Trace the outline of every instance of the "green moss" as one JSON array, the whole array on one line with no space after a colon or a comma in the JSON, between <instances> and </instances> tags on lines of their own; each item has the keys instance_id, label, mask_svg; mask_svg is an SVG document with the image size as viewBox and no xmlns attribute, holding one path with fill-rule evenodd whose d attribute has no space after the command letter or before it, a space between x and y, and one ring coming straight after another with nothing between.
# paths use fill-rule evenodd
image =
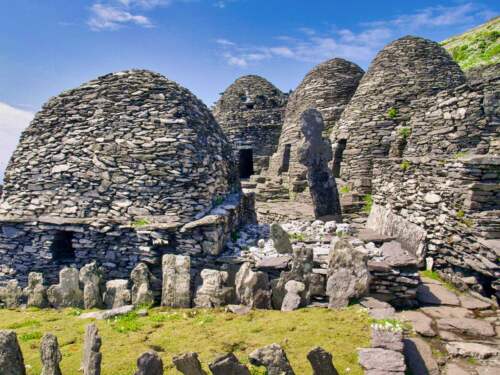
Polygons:
<instances>
[{"instance_id":1,"label":"green moss","mask_svg":"<svg viewBox=\"0 0 500 375\"><path fill-rule=\"evenodd\" d=\"M420 276L423 277L438 281L443 284L446 288L458 294L461 293L454 285L444 280L437 272L428 270L422 270L424 271L420 271Z\"/></svg>"},{"instance_id":2,"label":"green moss","mask_svg":"<svg viewBox=\"0 0 500 375\"><path fill-rule=\"evenodd\" d=\"M456 159L459 159L464 157L468 155L469 151L461 151L456 153L452 156Z\"/></svg>"},{"instance_id":3,"label":"green moss","mask_svg":"<svg viewBox=\"0 0 500 375\"><path fill-rule=\"evenodd\" d=\"M341 187L339 191L340 191L341 194L346 194L350 192L350 187L347 185L345 185Z\"/></svg>"},{"instance_id":4,"label":"green moss","mask_svg":"<svg viewBox=\"0 0 500 375\"><path fill-rule=\"evenodd\" d=\"M289 233L289 237L291 241L296 242L302 242L306 240L306 238L304 234L302 233L296 233L294 232L290 234Z\"/></svg>"},{"instance_id":5,"label":"green moss","mask_svg":"<svg viewBox=\"0 0 500 375\"><path fill-rule=\"evenodd\" d=\"M408 139L411 134L411 128L409 127L403 127L399 129L399 134L404 140Z\"/></svg>"},{"instance_id":6,"label":"green moss","mask_svg":"<svg viewBox=\"0 0 500 375\"><path fill-rule=\"evenodd\" d=\"M463 218L464 218L465 214L466 213L462 210L458 210L456 213L456 217L460 219Z\"/></svg>"},{"instance_id":7,"label":"green moss","mask_svg":"<svg viewBox=\"0 0 500 375\"><path fill-rule=\"evenodd\" d=\"M363 198L364 203L363 210L364 212L369 214L371 211L373 204L373 199L371 194L366 194L368 195L364 195Z\"/></svg>"},{"instance_id":8,"label":"green moss","mask_svg":"<svg viewBox=\"0 0 500 375\"><path fill-rule=\"evenodd\" d=\"M42 338L43 336L43 334L41 332L37 331L35 332L31 332L20 335L19 338L20 341L25 342L34 340L38 340Z\"/></svg>"},{"instance_id":9,"label":"green moss","mask_svg":"<svg viewBox=\"0 0 500 375\"><path fill-rule=\"evenodd\" d=\"M400 168L404 171L406 171L410 168L411 164L408 160L404 160L400 165Z\"/></svg>"},{"instance_id":10,"label":"green moss","mask_svg":"<svg viewBox=\"0 0 500 375\"><path fill-rule=\"evenodd\" d=\"M388 110L387 115L388 117L392 119L395 119L398 115L398 110L395 108L392 107Z\"/></svg>"},{"instance_id":11,"label":"green moss","mask_svg":"<svg viewBox=\"0 0 500 375\"><path fill-rule=\"evenodd\" d=\"M144 218L140 218L132 222L132 227L137 228L143 227L148 225L150 224L149 220L148 220Z\"/></svg>"}]
</instances>

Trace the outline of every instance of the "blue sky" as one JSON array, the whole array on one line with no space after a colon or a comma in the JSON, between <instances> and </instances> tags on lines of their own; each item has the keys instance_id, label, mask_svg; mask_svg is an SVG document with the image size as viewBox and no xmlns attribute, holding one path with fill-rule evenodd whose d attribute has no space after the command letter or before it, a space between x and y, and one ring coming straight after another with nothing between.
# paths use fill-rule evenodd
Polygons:
<instances>
[{"instance_id":1,"label":"blue sky","mask_svg":"<svg viewBox=\"0 0 500 375\"><path fill-rule=\"evenodd\" d=\"M239 76L252 73L262 75L284 91L292 90L315 64L337 56L352 60L366 69L376 52L390 41L407 34L419 35L439 41L479 24L499 13L498 1L354 1L319 0L315 1L282 0L6 0L0 0L0 117L0 174L3 169L28 116L39 109L48 98L100 75L129 68L145 68L159 72L188 88L210 106L221 92Z\"/></svg>"}]
</instances>

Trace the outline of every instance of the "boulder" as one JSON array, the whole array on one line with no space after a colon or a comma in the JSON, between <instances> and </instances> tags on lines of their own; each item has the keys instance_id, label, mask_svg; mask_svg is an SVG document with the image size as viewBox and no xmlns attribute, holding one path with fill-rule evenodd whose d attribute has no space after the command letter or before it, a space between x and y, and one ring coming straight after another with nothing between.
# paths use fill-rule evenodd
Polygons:
<instances>
[{"instance_id":1,"label":"boulder","mask_svg":"<svg viewBox=\"0 0 500 375\"><path fill-rule=\"evenodd\" d=\"M496 334L494 329L491 324L483 320L464 318L459 319L455 318L445 318L437 320L437 326L439 330L443 330L450 331L461 334L474 337L494 337Z\"/></svg>"},{"instance_id":2,"label":"boulder","mask_svg":"<svg viewBox=\"0 0 500 375\"><path fill-rule=\"evenodd\" d=\"M285 296L281 307L281 311L292 311L297 309L301 306L303 299L302 295L304 294L305 288L305 284L301 282L291 280L286 283L285 288L286 292L287 292Z\"/></svg>"},{"instance_id":3,"label":"boulder","mask_svg":"<svg viewBox=\"0 0 500 375\"><path fill-rule=\"evenodd\" d=\"M178 308L187 308L191 307L191 278L190 271L191 267L190 256L167 254L162 257L162 274L163 280L161 305L164 306Z\"/></svg>"},{"instance_id":4,"label":"boulder","mask_svg":"<svg viewBox=\"0 0 500 375\"><path fill-rule=\"evenodd\" d=\"M229 276L227 272L210 269L203 269L200 275L203 281L201 286L198 287L194 300L195 307L211 308L226 305L229 298L232 292L232 288L225 287L225 284Z\"/></svg>"},{"instance_id":5,"label":"boulder","mask_svg":"<svg viewBox=\"0 0 500 375\"><path fill-rule=\"evenodd\" d=\"M144 353L138 358L137 363L137 370L134 375L163 375L164 371L163 370L163 364L162 360L158 354L154 351L149 351Z\"/></svg>"},{"instance_id":6,"label":"boulder","mask_svg":"<svg viewBox=\"0 0 500 375\"><path fill-rule=\"evenodd\" d=\"M267 375L295 375L293 370L287 358L286 354L282 348L277 344L272 344L263 348L253 351L249 356L250 362L255 365L260 366L264 366L267 370Z\"/></svg>"},{"instance_id":7,"label":"boulder","mask_svg":"<svg viewBox=\"0 0 500 375\"><path fill-rule=\"evenodd\" d=\"M106 290L104 296L104 300L105 306L109 309L113 309L124 306L129 305L131 301L131 294L129 288L128 290L129 281L124 279L117 279L106 282Z\"/></svg>"},{"instance_id":8,"label":"boulder","mask_svg":"<svg viewBox=\"0 0 500 375\"><path fill-rule=\"evenodd\" d=\"M83 352L83 356L81 368L83 371L83 375L100 375L101 371L101 367L102 355L100 352L101 344L101 338L98 333L98 330L94 323L86 326L84 341Z\"/></svg>"},{"instance_id":9,"label":"boulder","mask_svg":"<svg viewBox=\"0 0 500 375\"><path fill-rule=\"evenodd\" d=\"M59 284L49 287L47 291L48 300L51 305L56 308L74 307L75 308L83 308L83 293L80 287L78 269L65 267L59 272Z\"/></svg>"},{"instance_id":10,"label":"boulder","mask_svg":"<svg viewBox=\"0 0 500 375\"><path fill-rule=\"evenodd\" d=\"M173 362L175 366L178 371L185 375L206 375L206 372L202 368L201 364L198 358L198 353L189 352L184 354L173 357Z\"/></svg>"},{"instance_id":11,"label":"boulder","mask_svg":"<svg viewBox=\"0 0 500 375\"><path fill-rule=\"evenodd\" d=\"M271 294L269 282L267 274L263 272L256 272L252 271L250 263L246 262L240 268L235 277L235 291L238 301L242 304L252 308L265 309L269 309L271 306Z\"/></svg>"},{"instance_id":12,"label":"boulder","mask_svg":"<svg viewBox=\"0 0 500 375\"><path fill-rule=\"evenodd\" d=\"M42 375L62 375L59 364L62 360L62 355L59 349L57 337L51 334L46 334L41 338L40 349L40 354L42 365Z\"/></svg>"},{"instance_id":13,"label":"boulder","mask_svg":"<svg viewBox=\"0 0 500 375\"><path fill-rule=\"evenodd\" d=\"M47 288L43 285L44 281L42 273L30 272L28 276L28 283L27 287L23 290L23 294L27 297L27 307L47 308L48 304L47 293Z\"/></svg>"},{"instance_id":14,"label":"boulder","mask_svg":"<svg viewBox=\"0 0 500 375\"><path fill-rule=\"evenodd\" d=\"M270 227L270 235L274 245L274 247L278 253L283 254L291 254L293 251L291 243L289 237L288 233L277 223L273 223Z\"/></svg>"},{"instance_id":15,"label":"boulder","mask_svg":"<svg viewBox=\"0 0 500 375\"><path fill-rule=\"evenodd\" d=\"M104 270L98 266L94 260L80 269L79 276L80 281L83 285L83 291L84 309L103 308L103 301L102 297L104 290L103 286L104 282L103 277Z\"/></svg>"},{"instance_id":16,"label":"boulder","mask_svg":"<svg viewBox=\"0 0 500 375\"><path fill-rule=\"evenodd\" d=\"M251 374L247 367L241 364L237 357L233 353L229 353L218 357L208 366L213 375L251 375Z\"/></svg>"},{"instance_id":17,"label":"boulder","mask_svg":"<svg viewBox=\"0 0 500 375\"><path fill-rule=\"evenodd\" d=\"M320 347L316 347L307 354L307 358L310 363L313 370L313 375L337 375L339 374L333 364L333 358L331 354Z\"/></svg>"},{"instance_id":18,"label":"boulder","mask_svg":"<svg viewBox=\"0 0 500 375\"><path fill-rule=\"evenodd\" d=\"M19 284L17 280L13 279L8 281L5 287L0 287L0 299L4 304L6 308L11 309L19 308L23 294L23 291Z\"/></svg>"},{"instance_id":19,"label":"boulder","mask_svg":"<svg viewBox=\"0 0 500 375\"><path fill-rule=\"evenodd\" d=\"M147 305L154 305L154 298L153 293L151 290L151 281L153 276L145 263L140 263L131 271L132 289L132 303L134 306Z\"/></svg>"},{"instance_id":20,"label":"boulder","mask_svg":"<svg viewBox=\"0 0 500 375\"><path fill-rule=\"evenodd\" d=\"M23 357L17 338L15 331L0 330L0 369L2 375L25 375L26 373L24 361Z\"/></svg>"}]
</instances>

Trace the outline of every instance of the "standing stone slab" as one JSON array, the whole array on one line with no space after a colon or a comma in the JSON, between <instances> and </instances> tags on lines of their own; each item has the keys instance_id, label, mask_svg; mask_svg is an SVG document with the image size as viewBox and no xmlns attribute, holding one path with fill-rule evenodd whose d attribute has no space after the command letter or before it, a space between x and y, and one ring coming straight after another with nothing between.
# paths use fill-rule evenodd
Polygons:
<instances>
[{"instance_id":1,"label":"standing stone slab","mask_svg":"<svg viewBox=\"0 0 500 375\"><path fill-rule=\"evenodd\" d=\"M173 362L175 366L178 371L185 375L206 375L206 371L202 370L201 364L198 358L198 354L193 352L189 352L173 357Z\"/></svg>"},{"instance_id":2,"label":"standing stone slab","mask_svg":"<svg viewBox=\"0 0 500 375\"><path fill-rule=\"evenodd\" d=\"M100 352L102 342L95 324L87 325L85 334L84 343L82 365L83 375L100 375L101 371L101 367L102 355Z\"/></svg>"},{"instance_id":3,"label":"standing stone slab","mask_svg":"<svg viewBox=\"0 0 500 375\"><path fill-rule=\"evenodd\" d=\"M431 348L424 339L416 338L409 338L404 340L404 352L406 363L412 374L433 375L439 375L439 367L436 361L433 357Z\"/></svg>"},{"instance_id":4,"label":"standing stone slab","mask_svg":"<svg viewBox=\"0 0 500 375\"><path fill-rule=\"evenodd\" d=\"M213 375L251 375L251 374L247 367L241 364L237 357L233 353L229 353L218 357L209 365L210 370Z\"/></svg>"},{"instance_id":5,"label":"standing stone slab","mask_svg":"<svg viewBox=\"0 0 500 375\"><path fill-rule=\"evenodd\" d=\"M103 277L103 269L99 267L95 261L93 261L80 269L79 275L80 281L84 287L83 291L84 309L103 308L103 301L102 297L104 290L103 286L104 282Z\"/></svg>"},{"instance_id":6,"label":"standing stone slab","mask_svg":"<svg viewBox=\"0 0 500 375\"><path fill-rule=\"evenodd\" d=\"M79 271L75 268L70 268L66 267L61 270L59 276L59 284L49 287L47 294L49 302L53 307L60 308L68 307L83 308L83 294L79 282Z\"/></svg>"},{"instance_id":7,"label":"standing stone slab","mask_svg":"<svg viewBox=\"0 0 500 375\"><path fill-rule=\"evenodd\" d=\"M249 355L250 362L255 365L260 366L266 367L268 375L295 375L295 374L287 358L286 354L282 348L277 344L272 344L262 348L256 350Z\"/></svg>"},{"instance_id":8,"label":"standing stone slab","mask_svg":"<svg viewBox=\"0 0 500 375\"><path fill-rule=\"evenodd\" d=\"M23 294L27 297L27 307L31 307L44 308L48 306L47 293L47 288L43 285L44 281L42 273L32 272L28 276L28 283L27 287L23 290Z\"/></svg>"},{"instance_id":9,"label":"standing stone slab","mask_svg":"<svg viewBox=\"0 0 500 375\"><path fill-rule=\"evenodd\" d=\"M17 338L15 331L0 330L0 370L2 375L26 375L24 360Z\"/></svg>"},{"instance_id":10,"label":"standing stone slab","mask_svg":"<svg viewBox=\"0 0 500 375\"><path fill-rule=\"evenodd\" d=\"M320 347L316 347L308 353L307 357L313 369L313 375L337 375L339 374L333 364L333 358L331 354Z\"/></svg>"},{"instance_id":11,"label":"standing stone slab","mask_svg":"<svg viewBox=\"0 0 500 375\"><path fill-rule=\"evenodd\" d=\"M286 294L281 307L281 311L292 311L298 309L301 305L303 299L302 295L303 295L306 287L304 283L292 280L289 280L285 286Z\"/></svg>"},{"instance_id":12,"label":"standing stone slab","mask_svg":"<svg viewBox=\"0 0 500 375\"><path fill-rule=\"evenodd\" d=\"M246 262L240 268L235 277L235 290L238 301L242 304L252 308L269 309L271 304L271 295L269 282L267 274L263 272L254 272L251 268L250 263Z\"/></svg>"},{"instance_id":13,"label":"standing stone slab","mask_svg":"<svg viewBox=\"0 0 500 375\"><path fill-rule=\"evenodd\" d=\"M270 227L270 235L273 242L274 247L278 253L283 254L287 254L292 253L293 249L290 241L288 233L277 223L273 223Z\"/></svg>"},{"instance_id":14,"label":"standing stone slab","mask_svg":"<svg viewBox=\"0 0 500 375\"><path fill-rule=\"evenodd\" d=\"M341 209L338 191L335 180L328 165L332 158L332 151L329 143L323 140L322 134L324 127L324 123L321 113L315 109L311 108L302 113L300 120L301 122L301 131L304 136L304 141L300 147L298 153L300 162L307 167L307 178L316 218L327 216L332 216L337 223L342 221Z\"/></svg>"},{"instance_id":15,"label":"standing stone slab","mask_svg":"<svg viewBox=\"0 0 500 375\"><path fill-rule=\"evenodd\" d=\"M191 265L190 256L167 254L162 257L162 274L163 280L161 305L164 306L178 308L187 308L191 307L191 292L190 288L191 284L191 277L190 273Z\"/></svg>"},{"instance_id":16,"label":"standing stone slab","mask_svg":"<svg viewBox=\"0 0 500 375\"><path fill-rule=\"evenodd\" d=\"M197 289L194 303L196 307L209 308L222 306L226 304L231 293L232 289L224 286L229 277L228 272L209 269L202 270L200 275L203 281L202 285Z\"/></svg>"},{"instance_id":17,"label":"standing stone slab","mask_svg":"<svg viewBox=\"0 0 500 375\"><path fill-rule=\"evenodd\" d=\"M154 351L149 351L144 353L138 358L137 362L137 366L138 370L136 371L135 375L163 375L163 363L159 355Z\"/></svg>"},{"instance_id":18,"label":"standing stone slab","mask_svg":"<svg viewBox=\"0 0 500 375\"><path fill-rule=\"evenodd\" d=\"M146 264L140 263L131 271L132 289L132 303L134 306L145 305L150 305L154 304L154 298L153 293L151 290L151 281L153 277Z\"/></svg>"},{"instance_id":19,"label":"standing stone slab","mask_svg":"<svg viewBox=\"0 0 500 375\"><path fill-rule=\"evenodd\" d=\"M43 366L42 371L42 375L62 375L59 364L62 360L62 355L59 349L57 337L51 334L45 334L42 338L40 346L40 353L41 361Z\"/></svg>"},{"instance_id":20,"label":"standing stone slab","mask_svg":"<svg viewBox=\"0 0 500 375\"><path fill-rule=\"evenodd\" d=\"M124 279L117 279L106 282L106 291L104 295L104 303L108 309L113 309L129 305L131 298L130 290L128 288L129 281Z\"/></svg>"},{"instance_id":21,"label":"standing stone slab","mask_svg":"<svg viewBox=\"0 0 500 375\"><path fill-rule=\"evenodd\" d=\"M20 305L23 292L17 280L13 279L8 281L5 287L0 288L0 299L4 304L6 308L10 309L14 309L19 307Z\"/></svg>"}]
</instances>

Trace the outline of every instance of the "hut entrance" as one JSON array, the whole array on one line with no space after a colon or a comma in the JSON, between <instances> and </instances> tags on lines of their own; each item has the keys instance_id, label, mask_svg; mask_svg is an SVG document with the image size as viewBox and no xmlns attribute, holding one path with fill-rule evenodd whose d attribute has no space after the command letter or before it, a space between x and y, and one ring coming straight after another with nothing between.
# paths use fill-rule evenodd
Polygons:
<instances>
[{"instance_id":1,"label":"hut entrance","mask_svg":"<svg viewBox=\"0 0 500 375\"><path fill-rule=\"evenodd\" d=\"M282 166L281 171L284 172L288 172L289 170L290 161L291 153L291 144L286 144L285 147L283 155Z\"/></svg>"},{"instance_id":2,"label":"hut entrance","mask_svg":"<svg viewBox=\"0 0 500 375\"><path fill-rule=\"evenodd\" d=\"M253 150L251 149L240 149L239 152L239 166L240 178L244 179L248 178L252 175L254 174L253 155Z\"/></svg>"},{"instance_id":3,"label":"hut entrance","mask_svg":"<svg viewBox=\"0 0 500 375\"><path fill-rule=\"evenodd\" d=\"M53 257L53 260L59 264L68 264L73 263L76 257L75 252L73 246L73 232L62 231L56 233L50 249Z\"/></svg>"},{"instance_id":4,"label":"hut entrance","mask_svg":"<svg viewBox=\"0 0 500 375\"><path fill-rule=\"evenodd\" d=\"M341 163L342 161L343 153L346 147L346 139L340 139L337 143L335 149L333 158L333 162L332 173L334 177L339 178L340 176Z\"/></svg>"}]
</instances>

